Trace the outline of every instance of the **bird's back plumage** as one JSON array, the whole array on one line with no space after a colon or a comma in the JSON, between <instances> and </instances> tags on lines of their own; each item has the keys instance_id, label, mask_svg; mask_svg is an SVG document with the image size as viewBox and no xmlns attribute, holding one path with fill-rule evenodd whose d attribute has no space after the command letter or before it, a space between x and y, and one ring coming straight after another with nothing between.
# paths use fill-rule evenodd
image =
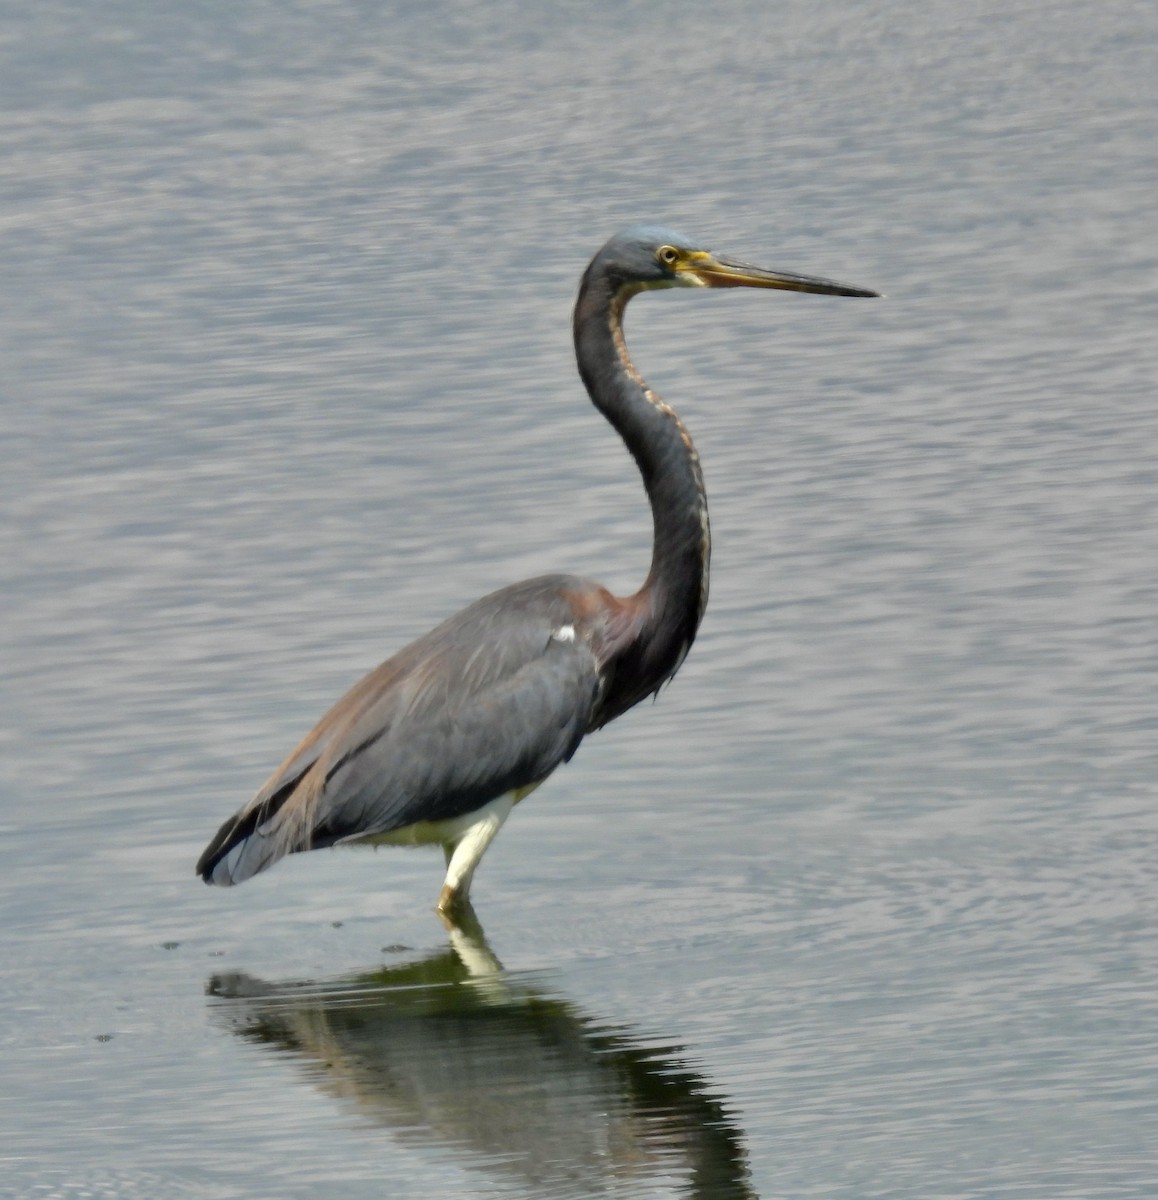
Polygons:
<instances>
[{"instance_id":1,"label":"bird's back plumage","mask_svg":"<svg viewBox=\"0 0 1158 1200\"><path fill-rule=\"evenodd\" d=\"M499 795L535 785L572 756L594 719L602 687L596 653L576 625L568 595L581 594L595 586L570 576L549 576L508 587L481 599L413 643L365 677L331 709L247 805L221 827L196 867L207 883L239 883L288 853L388 834L416 823L452 820L472 812Z\"/></svg>"}]
</instances>

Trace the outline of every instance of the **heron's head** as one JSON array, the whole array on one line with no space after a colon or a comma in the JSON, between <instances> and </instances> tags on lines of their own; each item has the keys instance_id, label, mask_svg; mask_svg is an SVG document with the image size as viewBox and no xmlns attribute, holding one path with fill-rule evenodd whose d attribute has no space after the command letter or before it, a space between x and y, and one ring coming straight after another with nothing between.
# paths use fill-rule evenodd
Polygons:
<instances>
[{"instance_id":1,"label":"heron's head","mask_svg":"<svg viewBox=\"0 0 1158 1200\"><path fill-rule=\"evenodd\" d=\"M651 225L638 225L625 230L608 241L592 262L591 269L604 273L611 282L615 291L630 294L644 290L673 287L752 287L854 297L874 297L878 293L821 278L787 273L754 266L707 250L673 230Z\"/></svg>"}]
</instances>

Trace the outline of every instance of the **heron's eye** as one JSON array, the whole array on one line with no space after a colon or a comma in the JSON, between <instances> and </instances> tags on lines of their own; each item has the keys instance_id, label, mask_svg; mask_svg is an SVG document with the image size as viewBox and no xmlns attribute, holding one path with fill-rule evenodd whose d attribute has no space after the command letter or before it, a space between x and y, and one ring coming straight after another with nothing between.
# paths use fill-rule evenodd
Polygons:
<instances>
[{"instance_id":1,"label":"heron's eye","mask_svg":"<svg viewBox=\"0 0 1158 1200\"><path fill-rule=\"evenodd\" d=\"M657 259L666 266L674 266L679 260L679 252L673 246L665 245L659 248L657 252Z\"/></svg>"}]
</instances>

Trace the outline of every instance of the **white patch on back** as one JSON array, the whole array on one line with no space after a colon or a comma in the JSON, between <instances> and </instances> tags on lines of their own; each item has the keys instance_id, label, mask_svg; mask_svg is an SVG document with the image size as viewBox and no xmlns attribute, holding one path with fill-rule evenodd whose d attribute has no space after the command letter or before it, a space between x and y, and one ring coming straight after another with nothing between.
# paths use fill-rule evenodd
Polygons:
<instances>
[{"instance_id":1,"label":"white patch on back","mask_svg":"<svg viewBox=\"0 0 1158 1200\"><path fill-rule=\"evenodd\" d=\"M553 640L565 643L574 643L576 640L576 631L574 625L565 625L554 631L551 636Z\"/></svg>"}]
</instances>

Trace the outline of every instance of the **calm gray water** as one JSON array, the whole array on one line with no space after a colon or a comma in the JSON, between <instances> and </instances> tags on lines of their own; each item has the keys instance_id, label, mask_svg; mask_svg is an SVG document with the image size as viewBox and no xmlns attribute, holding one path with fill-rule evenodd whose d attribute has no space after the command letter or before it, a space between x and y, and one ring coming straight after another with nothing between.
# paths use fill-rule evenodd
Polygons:
<instances>
[{"instance_id":1,"label":"calm gray water","mask_svg":"<svg viewBox=\"0 0 1158 1200\"><path fill-rule=\"evenodd\" d=\"M1140 1198L1158 1195L1158 817L1155 806L1158 570L1158 8L1146 3L666 4L63 3L47 0L0 13L0 398L3 402L0 547L0 1195L26 1197L865 1197ZM387 653L485 590L545 570L575 570L633 590L647 565L649 520L626 455L583 397L569 349L569 306L586 257L621 224L658 219L746 258L882 289L873 303L773 294L671 294L638 300L627 331L638 364L695 432L707 473L715 536L713 598L696 650L671 688L600 735L514 816L481 867L475 894L485 933L451 942L430 911L441 879L437 855L396 851L306 854L236 891L203 888L191 867L204 842L340 692Z\"/></svg>"}]
</instances>

